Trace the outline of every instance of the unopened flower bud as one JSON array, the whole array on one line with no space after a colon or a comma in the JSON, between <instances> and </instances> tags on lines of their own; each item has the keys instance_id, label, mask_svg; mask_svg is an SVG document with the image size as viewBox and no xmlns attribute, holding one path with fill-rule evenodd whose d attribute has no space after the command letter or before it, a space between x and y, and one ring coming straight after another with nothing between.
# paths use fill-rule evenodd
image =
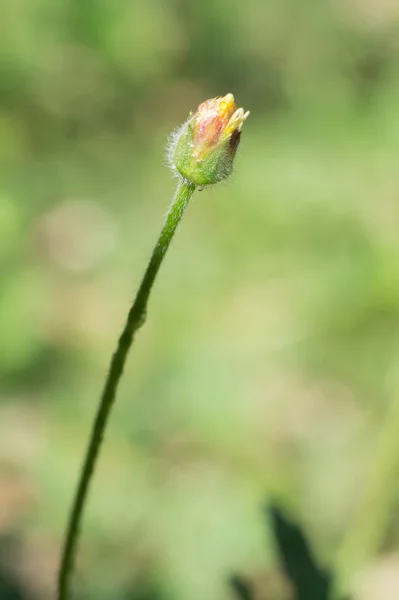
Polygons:
<instances>
[{"instance_id":1,"label":"unopened flower bud","mask_svg":"<svg viewBox=\"0 0 399 600\"><path fill-rule=\"evenodd\" d=\"M230 93L225 96L207 100L200 105L194 115L190 115L189 119L174 137L170 151L170 160L174 169L187 180L198 186L204 186L218 182L229 176L232 171L234 157L239 144L242 126L250 111L244 112L244 108L237 108L233 95Z\"/></svg>"}]
</instances>

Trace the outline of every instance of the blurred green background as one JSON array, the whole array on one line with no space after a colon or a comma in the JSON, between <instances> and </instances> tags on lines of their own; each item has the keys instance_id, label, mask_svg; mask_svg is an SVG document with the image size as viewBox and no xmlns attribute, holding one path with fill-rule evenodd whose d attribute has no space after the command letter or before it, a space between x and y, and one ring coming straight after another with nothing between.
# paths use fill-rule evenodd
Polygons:
<instances>
[{"instance_id":1,"label":"blurred green background","mask_svg":"<svg viewBox=\"0 0 399 600\"><path fill-rule=\"evenodd\" d=\"M399 78L399 4L393 0L266 0L204 0L200 2L149 0L1 0L0 11L0 598L52 598L60 545L89 430L113 348L176 185L163 165L167 135L205 98L234 92L238 105L251 110L230 182L196 194L155 286L147 322L131 355L101 456L85 518L75 582L79 598L105 600L157 597L167 600L227 600L233 597L226 579L237 570L254 582L259 600L279 600L277 567L273 543L261 507L274 498L302 523L321 561L335 566L344 586L359 600L387 600L399 598Z\"/></svg>"}]
</instances>

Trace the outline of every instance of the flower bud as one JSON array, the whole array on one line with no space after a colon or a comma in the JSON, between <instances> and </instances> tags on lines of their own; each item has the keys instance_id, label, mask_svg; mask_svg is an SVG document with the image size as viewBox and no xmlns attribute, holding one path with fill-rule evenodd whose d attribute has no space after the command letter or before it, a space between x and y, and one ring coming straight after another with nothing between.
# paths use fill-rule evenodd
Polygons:
<instances>
[{"instance_id":1,"label":"flower bud","mask_svg":"<svg viewBox=\"0 0 399 600\"><path fill-rule=\"evenodd\" d=\"M233 95L230 93L225 96L207 100L200 105L194 115L190 114L189 119L175 135L172 144L170 158L173 169L177 170L184 178L198 186L204 186L218 182L229 176L232 171L234 157L239 144L242 126L249 113L236 106Z\"/></svg>"}]
</instances>

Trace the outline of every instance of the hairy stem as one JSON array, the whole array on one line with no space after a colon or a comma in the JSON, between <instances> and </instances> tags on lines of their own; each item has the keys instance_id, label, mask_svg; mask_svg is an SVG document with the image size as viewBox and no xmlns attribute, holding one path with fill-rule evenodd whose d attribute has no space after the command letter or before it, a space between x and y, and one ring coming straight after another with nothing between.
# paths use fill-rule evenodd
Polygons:
<instances>
[{"instance_id":1,"label":"hairy stem","mask_svg":"<svg viewBox=\"0 0 399 600\"><path fill-rule=\"evenodd\" d=\"M57 600L67 600L77 547L81 522L88 494L90 483L98 456L104 434L128 354L136 332L145 321L147 305L151 290L161 264L185 209L195 189L195 185L183 180L179 184L175 196L168 213L158 241L155 247L133 304L128 314L127 320L112 358L92 429L67 527L58 580Z\"/></svg>"}]
</instances>

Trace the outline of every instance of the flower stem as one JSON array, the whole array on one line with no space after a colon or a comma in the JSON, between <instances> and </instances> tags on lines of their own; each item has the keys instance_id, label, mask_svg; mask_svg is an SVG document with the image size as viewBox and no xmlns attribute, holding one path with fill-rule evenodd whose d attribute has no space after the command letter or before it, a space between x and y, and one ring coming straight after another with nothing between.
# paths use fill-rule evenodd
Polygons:
<instances>
[{"instance_id":1,"label":"flower stem","mask_svg":"<svg viewBox=\"0 0 399 600\"><path fill-rule=\"evenodd\" d=\"M396 389L394 389L389 409L381 429L381 433L374 449L367 481L352 525L346 533L336 561L336 569L340 576L342 586L350 584L351 577L355 574L378 554L389 530L398 495L397 490L397 484L399 473L399 403Z\"/></svg>"},{"instance_id":2,"label":"flower stem","mask_svg":"<svg viewBox=\"0 0 399 600\"><path fill-rule=\"evenodd\" d=\"M155 247L133 304L129 312L125 326L120 336L116 350L113 355L92 429L67 527L61 562L59 571L57 595L58 600L67 600L72 572L74 565L81 522L94 469L110 414L129 351L136 332L145 322L147 305L152 287L164 257L187 205L195 189L195 185L185 180L181 180L179 184L173 201L171 205L157 243Z\"/></svg>"}]
</instances>

